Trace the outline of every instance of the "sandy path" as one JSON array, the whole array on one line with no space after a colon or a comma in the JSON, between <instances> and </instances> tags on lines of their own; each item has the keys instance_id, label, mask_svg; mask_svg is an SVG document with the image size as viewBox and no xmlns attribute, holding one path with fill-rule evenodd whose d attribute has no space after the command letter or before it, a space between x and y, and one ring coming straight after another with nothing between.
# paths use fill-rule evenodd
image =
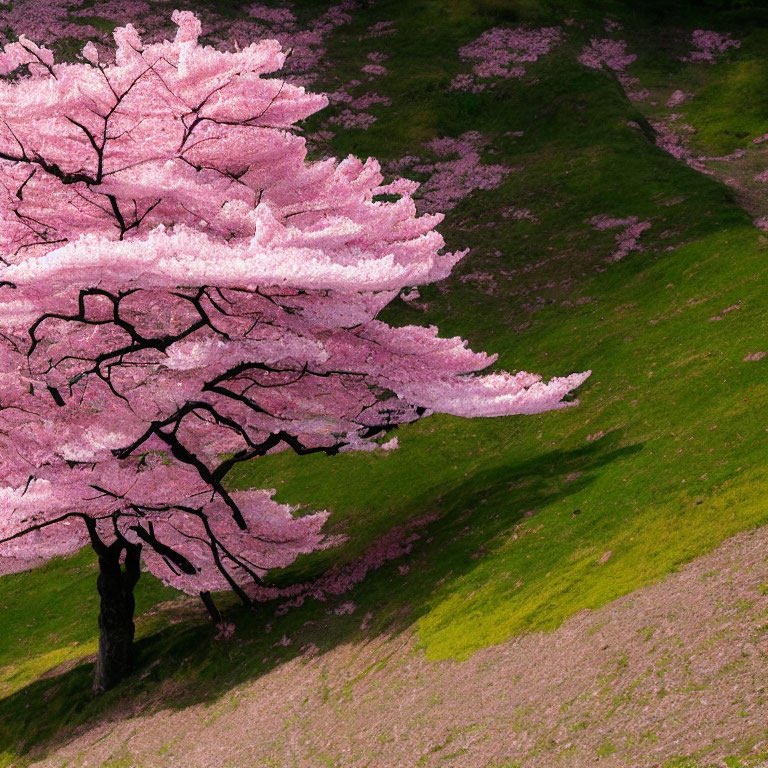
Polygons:
<instances>
[{"instance_id":1,"label":"sandy path","mask_svg":"<svg viewBox=\"0 0 768 768\"><path fill-rule=\"evenodd\" d=\"M518 761L523 767L656 766L673 756L704 751L709 761L768 747L768 595L768 529L739 534L658 584L631 594L595 611L583 611L552 633L527 635L479 652L466 662L426 662L412 633L339 647L321 656L294 660L257 680L239 686L213 704L199 704L182 711L160 711L91 729L54 751L36 766L99 766L112 759L132 768L155 766L193 768L263 766L404 768L408 766L500 767Z\"/></svg>"}]
</instances>

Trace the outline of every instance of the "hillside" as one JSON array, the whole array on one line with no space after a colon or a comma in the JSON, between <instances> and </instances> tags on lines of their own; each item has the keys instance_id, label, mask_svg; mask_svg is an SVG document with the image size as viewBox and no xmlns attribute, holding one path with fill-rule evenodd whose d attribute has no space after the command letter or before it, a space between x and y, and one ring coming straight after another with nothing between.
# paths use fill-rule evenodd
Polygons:
<instances>
[{"instance_id":1,"label":"hillside","mask_svg":"<svg viewBox=\"0 0 768 768\"><path fill-rule=\"evenodd\" d=\"M332 92L332 105L305 126L315 156L378 156L389 171L421 180L423 209L447 211L441 229L450 247L472 249L450 278L386 312L388 323L431 325L499 355L499 367L558 376L592 368L578 407L539 416L469 421L437 416L399 431L399 450L380 454L262 458L228 478L233 487L277 487L279 500L331 511L329 529L348 537L345 544L302 559L272 579L277 586L321 579L333 565L361 564L366 577L346 593L296 606L280 600L245 614L226 596L217 598L236 628L233 638L217 640L199 605L142 576L138 587L140 669L133 680L95 701L88 685L97 638L93 559L89 553L0 581L0 765L261 765L654 766L757 765L765 756L765 528L768 518L764 464L768 457L766 299L768 197L758 176L768 168L768 57L768 12L741 2L641 3L517 0L376 0L327 15L320 58L303 58L319 72L310 88ZM194 2L190 6L219 12L222 28L247 33L245 5ZM78 22L108 31L116 20L89 0ZM309 25L329 9L315 0L294 6L299 25ZM502 60L512 44L528 54L524 63ZM75 55L73 34L59 41L61 53ZM717 31L716 38L692 38L696 29ZM721 710L740 718L712 719ZM732 653L748 643L743 661Z\"/></svg>"}]
</instances>

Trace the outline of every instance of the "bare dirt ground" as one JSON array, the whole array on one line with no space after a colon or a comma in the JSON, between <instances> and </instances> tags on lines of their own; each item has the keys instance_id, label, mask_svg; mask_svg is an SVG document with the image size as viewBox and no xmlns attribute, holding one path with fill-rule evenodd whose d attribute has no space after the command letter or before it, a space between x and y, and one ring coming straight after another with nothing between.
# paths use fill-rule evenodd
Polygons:
<instances>
[{"instance_id":1,"label":"bare dirt ground","mask_svg":"<svg viewBox=\"0 0 768 768\"><path fill-rule=\"evenodd\" d=\"M179 711L158 710L74 735L35 765L42 767L119 765L134 768L154 766L193 768L264 766L402 768L409 766L507 767L658 766L678 755L699 755L702 764L723 765L724 756L756 754L768 749L768 535L767 527L740 534L656 585L636 591L600 609L577 614L553 633L533 633L478 652L466 662L426 662L415 633L373 638L366 644L341 646L323 655L296 659L215 701Z\"/></svg>"}]
</instances>

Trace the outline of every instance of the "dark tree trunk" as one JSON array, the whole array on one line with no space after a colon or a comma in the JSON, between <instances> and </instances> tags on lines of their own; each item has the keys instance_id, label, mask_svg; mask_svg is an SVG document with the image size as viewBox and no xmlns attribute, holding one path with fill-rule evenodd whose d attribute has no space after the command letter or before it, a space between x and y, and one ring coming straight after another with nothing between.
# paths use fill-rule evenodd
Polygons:
<instances>
[{"instance_id":1,"label":"dark tree trunk","mask_svg":"<svg viewBox=\"0 0 768 768\"><path fill-rule=\"evenodd\" d=\"M199 594L202 601L208 612L211 619L214 624L218 624L222 623L222 617L220 612L214 602L209 591L201 591Z\"/></svg>"},{"instance_id":2,"label":"dark tree trunk","mask_svg":"<svg viewBox=\"0 0 768 768\"><path fill-rule=\"evenodd\" d=\"M134 613L135 603L133 591L140 575L140 547L122 540L108 547L100 548L97 587L100 597L99 627L100 631L98 655L93 684L94 693L99 694L112 688L131 673L133 668ZM125 551L125 563L121 566L121 553Z\"/></svg>"}]
</instances>

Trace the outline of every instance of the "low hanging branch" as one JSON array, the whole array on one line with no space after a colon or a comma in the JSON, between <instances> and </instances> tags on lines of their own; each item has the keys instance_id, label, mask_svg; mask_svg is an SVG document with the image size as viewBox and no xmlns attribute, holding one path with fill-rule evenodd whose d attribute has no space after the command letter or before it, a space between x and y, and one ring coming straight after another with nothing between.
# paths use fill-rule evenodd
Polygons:
<instances>
[{"instance_id":1,"label":"low hanging branch","mask_svg":"<svg viewBox=\"0 0 768 768\"><path fill-rule=\"evenodd\" d=\"M146 46L131 25L115 30L115 64L102 64L92 43L84 47L84 63L55 63L53 53L23 38L0 53L0 75L26 66L29 74L0 82L0 463L0 574L18 571L91 544L99 557L102 642L94 689L112 687L131 670L133 588L139 576L139 561L167 584L200 597L215 620L221 621L209 592L232 589L247 603L268 570L288 566L298 555L332 544L322 533L327 511L302 515L261 489L229 491L224 475L237 463L287 449L299 455L394 448L397 441L376 442L397 426L440 412L467 417L536 413L573 404L562 399L585 381L586 373L549 381L527 373L481 373L496 357L472 352L460 338L441 339L434 327L390 327L376 316L402 289L443 279L464 254L445 252L437 215L417 216L412 196L418 185L400 178L386 184L375 159L309 162L295 124L325 106L327 99L269 75L281 67L285 57L276 41L263 41L231 54L198 45L200 22L190 12L174 12L176 39Z\"/></svg>"}]
</instances>

